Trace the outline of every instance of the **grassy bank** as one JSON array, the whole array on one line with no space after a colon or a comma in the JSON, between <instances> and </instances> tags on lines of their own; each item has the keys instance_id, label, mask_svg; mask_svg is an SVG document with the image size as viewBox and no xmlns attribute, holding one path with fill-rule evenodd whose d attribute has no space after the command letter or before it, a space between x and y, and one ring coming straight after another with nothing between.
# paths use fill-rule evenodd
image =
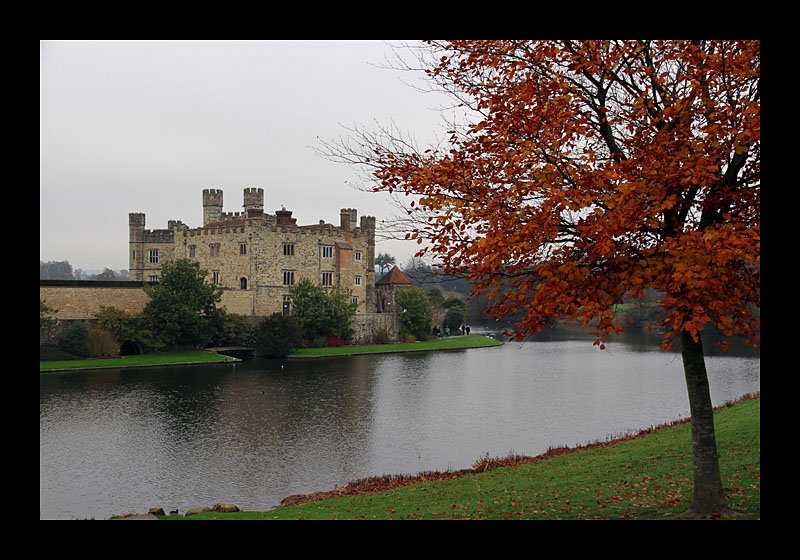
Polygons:
<instances>
[{"instance_id":1,"label":"grassy bank","mask_svg":"<svg viewBox=\"0 0 800 560\"><path fill-rule=\"evenodd\" d=\"M384 353L412 352L438 350L474 348L502 345L502 342L480 335L468 335L466 336L454 336L411 343L401 343L366 345L347 346L323 348L311 348L299 349L291 354L290 358L312 358L334 356L367 354Z\"/></svg>"},{"instance_id":2,"label":"grassy bank","mask_svg":"<svg viewBox=\"0 0 800 560\"><path fill-rule=\"evenodd\" d=\"M149 354L114 358L97 358L78 360L50 361L40 361L40 372L68 370L150 366L239 361L234 358L214 353L202 351ZM322 357L382 353L411 352L471 348L501 345L503 343L490 338L478 335L456 336L446 338L403 344L363 345L326 348L312 348L296 350L290 358L318 358Z\"/></svg>"},{"instance_id":3,"label":"grassy bank","mask_svg":"<svg viewBox=\"0 0 800 560\"><path fill-rule=\"evenodd\" d=\"M86 369L96 369L186 364L240 361L231 357L204 351L188 351L182 352L149 354L114 358L97 358L78 360L50 361L40 361L40 372ZM502 342L480 335L470 335L466 336L456 336L412 343L346 346L341 347L300 349L293 353L289 358L319 358L324 357L381 353L411 352L474 348L502 345Z\"/></svg>"},{"instance_id":4,"label":"grassy bank","mask_svg":"<svg viewBox=\"0 0 800 560\"><path fill-rule=\"evenodd\" d=\"M77 360L53 361L40 361L40 372L51 371L59 371L81 369L92 369L168 365L208 363L239 361L233 358L219 354L202 351L185 351L183 352L161 353L127 356L116 358L97 358Z\"/></svg>"},{"instance_id":5,"label":"grassy bank","mask_svg":"<svg viewBox=\"0 0 800 560\"><path fill-rule=\"evenodd\" d=\"M456 473L430 473L416 477L388 476L363 481L316 496L324 499L264 512L206 513L188 517L174 516L161 519L246 519L261 520L284 519L664 519L677 518L690 504L693 491L690 425L684 422L627 438L574 449L556 449L536 458L511 458L505 462L514 465L493 467L492 461L477 460L475 467L486 472ZM715 418L723 483L729 506L741 513L739 519L760 519L760 396L717 410Z\"/></svg>"}]
</instances>

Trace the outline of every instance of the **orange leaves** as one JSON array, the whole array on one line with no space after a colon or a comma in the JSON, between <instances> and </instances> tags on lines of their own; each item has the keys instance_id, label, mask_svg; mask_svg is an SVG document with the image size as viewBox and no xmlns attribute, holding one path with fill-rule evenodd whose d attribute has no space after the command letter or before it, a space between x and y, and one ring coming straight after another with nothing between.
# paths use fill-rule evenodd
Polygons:
<instances>
[{"instance_id":1,"label":"orange leaves","mask_svg":"<svg viewBox=\"0 0 800 560\"><path fill-rule=\"evenodd\" d=\"M478 291L495 296L492 314L519 314L518 334L536 332L552 317L598 323L596 345L602 348L605 337L621 330L609 311L611 306L652 289L661 293L668 339L685 330L695 336L711 322L726 334L745 333L757 339L758 322L750 316L748 305L760 305L760 46L759 41L704 41L701 49L686 41L455 41L434 44L430 73L450 91L457 91L483 114L464 136L452 132L436 151L400 153L396 142L368 154L382 191L419 195L408 208L415 227L408 237L419 244L428 239L445 272L470 274Z\"/></svg>"}]
</instances>

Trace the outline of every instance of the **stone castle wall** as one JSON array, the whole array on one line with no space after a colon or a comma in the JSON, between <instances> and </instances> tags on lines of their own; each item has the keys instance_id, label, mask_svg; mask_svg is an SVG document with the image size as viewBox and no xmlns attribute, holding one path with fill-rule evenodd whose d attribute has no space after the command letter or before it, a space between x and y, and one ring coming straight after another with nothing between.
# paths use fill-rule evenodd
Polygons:
<instances>
[{"instance_id":1,"label":"stone castle wall","mask_svg":"<svg viewBox=\"0 0 800 560\"><path fill-rule=\"evenodd\" d=\"M149 301L149 297L144 291L141 282L119 282L52 280L40 280L40 298L50 307L57 310L51 315L54 319L65 320L82 320L93 319L95 315L101 311L101 307L114 307L130 313L136 314L141 312Z\"/></svg>"},{"instance_id":2,"label":"stone castle wall","mask_svg":"<svg viewBox=\"0 0 800 560\"><path fill-rule=\"evenodd\" d=\"M50 317L59 320L90 320L105 307L113 307L134 314L141 313L150 299L144 290L142 282L119 282L52 280L40 280L40 298L50 307L57 310ZM230 313L245 315L253 315L253 292L241 290L223 290L218 307L224 308ZM257 309L256 316L265 316L281 311L280 306L273 309Z\"/></svg>"},{"instance_id":3,"label":"stone castle wall","mask_svg":"<svg viewBox=\"0 0 800 560\"><path fill-rule=\"evenodd\" d=\"M353 320L354 336L353 344L369 344L375 342L375 335L382 331L386 333L392 341L396 341L400 330L400 319L398 314L394 313L371 313L356 315Z\"/></svg>"},{"instance_id":4,"label":"stone castle wall","mask_svg":"<svg viewBox=\"0 0 800 560\"><path fill-rule=\"evenodd\" d=\"M149 300L141 282L114 282L51 280L40 280L40 298L50 307L57 310L49 316L54 320L51 328L40 331L40 343L51 338L73 320L93 320L96 313L100 312L102 306L117 308L136 315L142 311ZM363 313L355 316L352 323L355 331L354 344L372 343L376 333L384 330L393 341L399 333L399 316L394 313ZM252 315L253 301L253 293L249 291L235 290L223 290L219 307L224 307L228 312L244 315ZM266 316L281 309L265 310L255 315Z\"/></svg>"},{"instance_id":5,"label":"stone castle wall","mask_svg":"<svg viewBox=\"0 0 800 560\"><path fill-rule=\"evenodd\" d=\"M376 312L374 281L375 217L363 217L358 222L356 209L341 208L339 224L320 222L314 225L298 226L291 212L284 209L272 214L263 213L263 189L247 187L244 191L245 212L222 212L223 192L219 189L204 189L203 194L203 226L191 229L180 221L170 220L167 230L146 230L144 213L129 213L130 241L129 255L131 280L156 281L163 263L180 258L188 258L197 262L208 272L210 280L226 290L248 292L248 294L226 294L233 312L251 315L268 315L282 310L291 286L306 277L314 283L349 289L358 302L357 314Z\"/></svg>"}]
</instances>

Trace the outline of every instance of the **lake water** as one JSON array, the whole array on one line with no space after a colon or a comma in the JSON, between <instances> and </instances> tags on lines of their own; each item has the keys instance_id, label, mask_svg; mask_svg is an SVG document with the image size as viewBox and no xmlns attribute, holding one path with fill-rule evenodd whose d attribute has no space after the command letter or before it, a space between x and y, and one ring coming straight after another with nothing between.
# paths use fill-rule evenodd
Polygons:
<instances>
[{"instance_id":1,"label":"lake water","mask_svg":"<svg viewBox=\"0 0 800 560\"><path fill-rule=\"evenodd\" d=\"M547 337L490 348L431 353L361 356L304 361L248 360L238 364L108 370L40 375L40 519L103 518L160 507L180 510L226 502L247 510L271 510L287 495L330 489L372 475L469 468L481 455L540 454L552 446L573 446L627 433L690 416L680 355L661 352L657 340L643 333L610 342L602 352L585 336L551 334ZM760 390L760 354L733 349L726 354L712 352L706 359L714 405Z\"/></svg>"}]
</instances>

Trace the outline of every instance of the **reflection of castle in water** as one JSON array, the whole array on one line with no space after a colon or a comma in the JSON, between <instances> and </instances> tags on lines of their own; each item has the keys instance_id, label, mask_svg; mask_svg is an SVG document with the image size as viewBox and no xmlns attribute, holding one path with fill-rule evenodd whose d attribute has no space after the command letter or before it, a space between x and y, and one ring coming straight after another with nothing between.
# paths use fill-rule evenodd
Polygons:
<instances>
[{"instance_id":1,"label":"reflection of castle in water","mask_svg":"<svg viewBox=\"0 0 800 560\"><path fill-rule=\"evenodd\" d=\"M245 367L258 383L242 383L241 378L229 375L220 375L218 397L203 414L213 418L215 425L237 425L236 439L244 458L253 457L257 469L259 462L288 461L285 480L266 480L264 484L277 484L289 494L329 489L363 476L371 462L370 445L373 411L371 405L375 400L377 378L374 373L375 356L355 356L341 359L309 360L259 360L243 362L234 366L240 370ZM330 464L336 467L326 474L331 480L319 480L316 488L297 485L292 473L306 465ZM291 447L290 459L285 458L287 445ZM293 376L296 381L286 383ZM273 464L269 470L273 471L277 468Z\"/></svg>"}]
</instances>

